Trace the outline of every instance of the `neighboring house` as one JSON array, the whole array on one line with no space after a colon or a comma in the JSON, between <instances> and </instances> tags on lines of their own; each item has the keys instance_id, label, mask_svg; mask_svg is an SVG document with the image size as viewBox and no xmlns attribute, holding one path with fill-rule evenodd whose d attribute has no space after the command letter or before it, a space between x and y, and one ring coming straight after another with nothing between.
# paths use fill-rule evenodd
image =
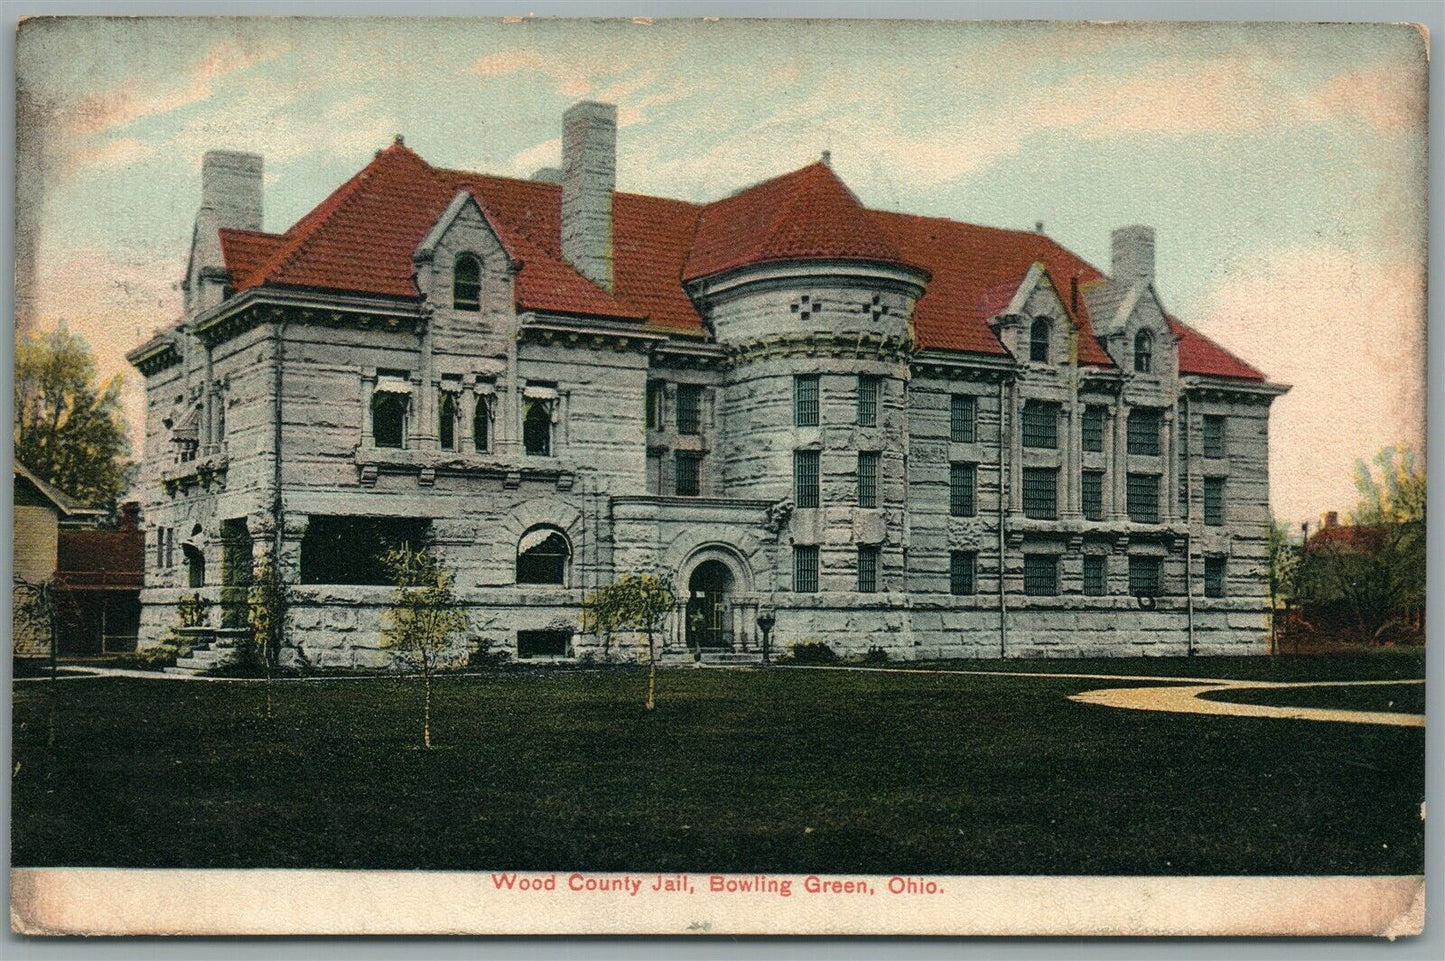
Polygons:
<instances>
[{"instance_id":1,"label":"neighboring house","mask_svg":"<svg viewBox=\"0 0 1445 961\"><path fill-rule=\"evenodd\" d=\"M57 581L68 600L62 609L60 653L65 656L91 656L133 650L138 640L140 617L140 592L143 585L144 537L139 525L139 504L123 504L119 528L62 528L59 532Z\"/></svg>"},{"instance_id":2,"label":"neighboring house","mask_svg":"<svg viewBox=\"0 0 1445 961\"><path fill-rule=\"evenodd\" d=\"M147 423L141 487L147 532L142 644L175 623L177 601L196 589L213 601L271 551L292 588L290 641L315 665L383 665L379 618L390 596L376 555L390 543L429 540L447 557L479 642L526 657L573 656L601 642L577 633L583 596L623 572L661 570L681 599L667 632L670 648L757 650L759 610L775 612L774 644L820 638L843 652L880 647L899 657L1265 651L1268 409L1285 388L1168 314L1155 290L1153 229L1118 229L1108 276L1043 235L865 208L824 160L706 204L615 192L616 108L582 102L564 115L563 166L522 180L434 168L398 140L283 234L262 233L262 158L246 153L208 152L180 321L128 355L147 380Z\"/></svg>"},{"instance_id":3,"label":"neighboring house","mask_svg":"<svg viewBox=\"0 0 1445 961\"><path fill-rule=\"evenodd\" d=\"M50 652L49 631L18 613L44 584L58 588L57 577L63 525L96 523L104 515L104 511L84 506L43 480L18 460L14 464L13 527L13 579L12 586L13 610L17 611L13 651L18 656L48 656Z\"/></svg>"}]
</instances>

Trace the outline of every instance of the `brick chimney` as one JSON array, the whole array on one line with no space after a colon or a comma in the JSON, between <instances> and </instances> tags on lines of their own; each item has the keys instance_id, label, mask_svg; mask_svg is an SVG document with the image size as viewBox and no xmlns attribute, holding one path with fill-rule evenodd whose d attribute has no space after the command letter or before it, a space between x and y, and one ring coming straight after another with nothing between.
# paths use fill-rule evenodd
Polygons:
<instances>
[{"instance_id":1,"label":"brick chimney","mask_svg":"<svg viewBox=\"0 0 1445 961\"><path fill-rule=\"evenodd\" d=\"M614 105L585 101L574 105L564 113L562 147L561 249L564 258L583 275L610 291L613 285L613 232L612 199L615 188L617 111Z\"/></svg>"},{"instance_id":2,"label":"brick chimney","mask_svg":"<svg viewBox=\"0 0 1445 961\"><path fill-rule=\"evenodd\" d=\"M1112 254L1111 279L1131 286L1141 283L1154 283L1155 238L1152 226L1134 225L1115 229L1112 233Z\"/></svg>"},{"instance_id":3,"label":"brick chimney","mask_svg":"<svg viewBox=\"0 0 1445 961\"><path fill-rule=\"evenodd\" d=\"M1326 529L1337 527L1339 522L1339 515L1337 511L1330 511L1323 514L1320 527Z\"/></svg>"}]
</instances>

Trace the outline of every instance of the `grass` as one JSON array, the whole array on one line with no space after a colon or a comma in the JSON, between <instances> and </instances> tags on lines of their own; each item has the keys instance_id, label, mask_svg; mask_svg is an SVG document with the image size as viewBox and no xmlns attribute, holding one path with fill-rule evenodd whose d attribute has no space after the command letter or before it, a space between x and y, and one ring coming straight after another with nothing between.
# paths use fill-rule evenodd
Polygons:
<instances>
[{"instance_id":1,"label":"grass","mask_svg":"<svg viewBox=\"0 0 1445 961\"><path fill-rule=\"evenodd\" d=\"M1308 708L1321 708L1420 714L1425 712L1425 692L1423 684L1401 684L1360 687L1272 688L1217 691L1203 695L1205 699L1235 703Z\"/></svg>"},{"instance_id":2,"label":"grass","mask_svg":"<svg viewBox=\"0 0 1445 961\"><path fill-rule=\"evenodd\" d=\"M1067 700L1098 681L803 670L733 672L680 669L660 674L658 710L642 711L643 676L634 670L514 672L443 680L437 687L433 752L419 750L418 685L393 679L276 682L273 718L262 718L263 689L257 682L196 683L119 677L15 685L12 851L16 865L379 868L985 874L1395 874L1422 870L1423 730L1394 727L1118 711ZM1169 661L1115 661L1109 673L1159 674Z\"/></svg>"}]
</instances>

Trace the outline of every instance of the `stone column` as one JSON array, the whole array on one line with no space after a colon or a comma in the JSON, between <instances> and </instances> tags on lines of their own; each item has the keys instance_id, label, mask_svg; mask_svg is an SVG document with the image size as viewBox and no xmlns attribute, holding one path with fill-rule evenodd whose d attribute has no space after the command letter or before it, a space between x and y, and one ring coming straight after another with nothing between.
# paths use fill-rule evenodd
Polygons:
<instances>
[{"instance_id":1,"label":"stone column","mask_svg":"<svg viewBox=\"0 0 1445 961\"><path fill-rule=\"evenodd\" d=\"M1110 469L1108 478L1110 491L1111 519L1119 520L1127 517L1126 487L1127 483L1127 408L1121 396L1113 412L1113 429L1111 433Z\"/></svg>"},{"instance_id":2,"label":"stone column","mask_svg":"<svg viewBox=\"0 0 1445 961\"><path fill-rule=\"evenodd\" d=\"M372 410L377 374L375 368L368 368L363 371L361 382L361 391L362 409L359 444L362 448L370 446L373 433Z\"/></svg>"},{"instance_id":3,"label":"stone column","mask_svg":"<svg viewBox=\"0 0 1445 961\"><path fill-rule=\"evenodd\" d=\"M1172 523L1178 516L1178 485L1177 428L1176 407L1172 406L1165 409L1163 416L1163 433L1161 453L1163 460L1161 475L1161 482L1165 487L1161 501L1161 519L1164 524Z\"/></svg>"},{"instance_id":4,"label":"stone column","mask_svg":"<svg viewBox=\"0 0 1445 961\"><path fill-rule=\"evenodd\" d=\"M1008 392L1008 415L1007 419L1009 456L1009 512L1017 516L1022 510L1022 467L1023 461L1022 448L1021 412L1022 404L1017 382L1013 382Z\"/></svg>"}]
</instances>

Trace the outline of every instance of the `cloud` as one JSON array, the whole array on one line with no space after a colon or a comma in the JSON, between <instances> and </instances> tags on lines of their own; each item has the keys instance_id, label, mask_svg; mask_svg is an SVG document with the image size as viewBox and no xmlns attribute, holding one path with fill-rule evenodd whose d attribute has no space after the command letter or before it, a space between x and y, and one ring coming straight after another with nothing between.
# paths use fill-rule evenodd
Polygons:
<instances>
[{"instance_id":1,"label":"cloud","mask_svg":"<svg viewBox=\"0 0 1445 961\"><path fill-rule=\"evenodd\" d=\"M561 154L561 138L553 138L514 154L510 159L511 168L520 176L529 176L541 167L556 167L560 164Z\"/></svg>"},{"instance_id":2,"label":"cloud","mask_svg":"<svg viewBox=\"0 0 1445 961\"><path fill-rule=\"evenodd\" d=\"M1396 66L1383 65L1372 69L1354 71L1327 81L1307 97L1303 105L1305 110L1316 109L1322 118L1339 117L1357 117L1380 131L1420 130L1425 116L1426 80L1424 69L1406 70Z\"/></svg>"},{"instance_id":3,"label":"cloud","mask_svg":"<svg viewBox=\"0 0 1445 961\"><path fill-rule=\"evenodd\" d=\"M1355 459L1401 441L1423 448L1425 403L1425 312L1423 263L1404 260L1379 262L1340 247L1322 246L1285 248L1254 268L1226 278L1213 290L1197 326L1264 370L1271 379L1295 386L1272 407L1270 464L1274 510L1291 521L1312 518L1325 510L1350 508L1354 504L1353 469Z\"/></svg>"}]
</instances>

